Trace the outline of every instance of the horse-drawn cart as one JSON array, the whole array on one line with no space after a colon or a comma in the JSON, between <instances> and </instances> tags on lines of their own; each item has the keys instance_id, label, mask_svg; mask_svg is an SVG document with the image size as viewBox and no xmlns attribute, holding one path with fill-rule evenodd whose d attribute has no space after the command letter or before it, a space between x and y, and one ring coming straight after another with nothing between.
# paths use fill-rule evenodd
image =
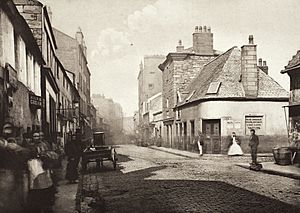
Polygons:
<instances>
[{"instance_id":1,"label":"horse-drawn cart","mask_svg":"<svg viewBox=\"0 0 300 213\"><path fill-rule=\"evenodd\" d=\"M110 145L105 145L105 137L103 132L95 132L93 136L94 136L93 144L92 146L85 149L83 153L82 160L82 167L83 171L86 171L89 162L96 162L98 169L101 165L103 168L103 161L111 161L113 164L114 171L116 169L117 163L117 155L116 151L114 147Z\"/></svg>"}]
</instances>

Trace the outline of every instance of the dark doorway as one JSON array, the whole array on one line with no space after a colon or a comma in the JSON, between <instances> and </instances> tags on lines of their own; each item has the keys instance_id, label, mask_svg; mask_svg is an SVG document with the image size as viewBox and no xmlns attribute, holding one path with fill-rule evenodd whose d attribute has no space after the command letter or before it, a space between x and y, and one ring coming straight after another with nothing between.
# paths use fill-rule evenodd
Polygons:
<instances>
[{"instance_id":1,"label":"dark doorway","mask_svg":"<svg viewBox=\"0 0 300 213\"><path fill-rule=\"evenodd\" d=\"M204 135L205 135L205 148L208 153L219 154L221 153L221 124L220 119L212 119L210 120L203 120L202 130Z\"/></svg>"}]
</instances>

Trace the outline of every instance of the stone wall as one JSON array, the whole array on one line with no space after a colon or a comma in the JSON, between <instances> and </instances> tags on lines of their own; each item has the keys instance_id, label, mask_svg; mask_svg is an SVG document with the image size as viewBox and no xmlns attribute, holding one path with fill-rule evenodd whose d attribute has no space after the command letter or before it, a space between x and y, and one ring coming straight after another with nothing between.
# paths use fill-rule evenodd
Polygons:
<instances>
[{"instance_id":1,"label":"stone wall","mask_svg":"<svg viewBox=\"0 0 300 213\"><path fill-rule=\"evenodd\" d=\"M34 37L36 40L38 45L42 50L42 6L43 6L40 2L33 0L13 0L19 12L24 18L30 27Z\"/></svg>"}]
</instances>

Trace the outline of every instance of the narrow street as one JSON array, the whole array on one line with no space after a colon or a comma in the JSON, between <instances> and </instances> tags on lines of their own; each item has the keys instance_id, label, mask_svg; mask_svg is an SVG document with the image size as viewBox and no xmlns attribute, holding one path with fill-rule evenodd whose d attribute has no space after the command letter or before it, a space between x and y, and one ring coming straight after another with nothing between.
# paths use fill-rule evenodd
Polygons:
<instances>
[{"instance_id":1,"label":"narrow street","mask_svg":"<svg viewBox=\"0 0 300 213\"><path fill-rule=\"evenodd\" d=\"M300 204L300 195L299 180L293 179L251 171L234 165L238 162L250 162L247 157L205 156L198 159L187 158L144 147L139 147L132 145L124 145L117 148L119 156L118 170L114 172L111 162L105 162L104 167L97 172L93 164L90 165L88 173L83 176L82 189L82 195L85 201L81 204L83 212L299 212ZM261 158L258 160L263 161L268 159Z\"/></svg>"}]
</instances>

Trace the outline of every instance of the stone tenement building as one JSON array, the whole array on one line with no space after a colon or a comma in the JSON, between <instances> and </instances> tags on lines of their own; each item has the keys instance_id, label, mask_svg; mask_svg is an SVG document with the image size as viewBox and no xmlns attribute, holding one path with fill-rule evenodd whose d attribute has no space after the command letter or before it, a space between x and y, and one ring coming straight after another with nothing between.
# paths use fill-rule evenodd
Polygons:
<instances>
[{"instance_id":1,"label":"stone tenement building","mask_svg":"<svg viewBox=\"0 0 300 213\"><path fill-rule=\"evenodd\" d=\"M175 147L181 149L191 149L194 138L198 131L202 132L204 136L204 153L227 153L231 133L235 131L241 142L241 146L244 152L249 152L248 142L250 133L250 129L255 129L260 139L259 152L271 152L273 147L277 145L282 145L286 143L286 131L285 116L282 107L288 104L288 92L283 89L279 84L268 75L268 68L265 62L257 64L257 47L254 43L253 36L249 36L249 43L240 48L234 47L205 64L197 76L185 89L187 93L177 105L173 109L176 115L175 119L171 124L170 130L165 134L165 141L167 146Z\"/></svg>"},{"instance_id":2,"label":"stone tenement building","mask_svg":"<svg viewBox=\"0 0 300 213\"><path fill-rule=\"evenodd\" d=\"M85 44L83 32L79 29L76 33L75 38L72 37L54 28L54 34L57 41L57 47L58 45L57 54L59 59L68 71L74 73L75 79L75 86L79 93L80 99L79 105L80 109L80 126L82 127L82 131L85 135L85 137L91 137L91 112L92 108L90 98L90 78L91 74L88 67L87 54L87 48Z\"/></svg>"},{"instance_id":3,"label":"stone tenement building","mask_svg":"<svg viewBox=\"0 0 300 213\"><path fill-rule=\"evenodd\" d=\"M175 119L175 114L172 109L182 100L182 96L187 93L186 88L193 79L197 76L204 65L219 55L220 52L213 49L213 34L211 31L210 27L201 27L196 26L193 35L193 46L189 48L185 49L180 40L179 44L176 48L176 52L169 53L163 63L158 66L162 72L163 88L162 92L163 108L163 115L164 125L167 127L165 132L169 133L173 131L172 125Z\"/></svg>"},{"instance_id":4,"label":"stone tenement building","mask_svg":"<svg viewBox=\"0 0 300 213\"><path fill-rule=\"evenodd\" d=\"M41 95L43 100L45 100L45 108L42 108L42 129L49 141L55 143L57 138L57 120L56 109L58 105L57 97L59 93L59 87L57 83L57 66L58 62L56 56L56 51L57 47L55 38L53 33L50 16L48 13L47 7L38 1L34 0L13 0L19 12L23 17L26 21L31 30L36 41L42 53L45 64L42 68L41 73Z\"/></svg>"},{"instance_id":5,"label":"stone tenement building","mask_svg":"<svg viewBox=\"0 0 300 213\"><path fill-rule=\"evenodd\" d=\"M158 93L162 92L162 74L160 70L158 69L158 65L164 61L165 57L166 56L158 55L150 55L144 57L144 65L141 61L140 68L140 70L138 76L138 88L139 120L139 125L146 124L149 122L143 120L143 116L145 113L147 99Z\"/></svg>"}]
</instances>

